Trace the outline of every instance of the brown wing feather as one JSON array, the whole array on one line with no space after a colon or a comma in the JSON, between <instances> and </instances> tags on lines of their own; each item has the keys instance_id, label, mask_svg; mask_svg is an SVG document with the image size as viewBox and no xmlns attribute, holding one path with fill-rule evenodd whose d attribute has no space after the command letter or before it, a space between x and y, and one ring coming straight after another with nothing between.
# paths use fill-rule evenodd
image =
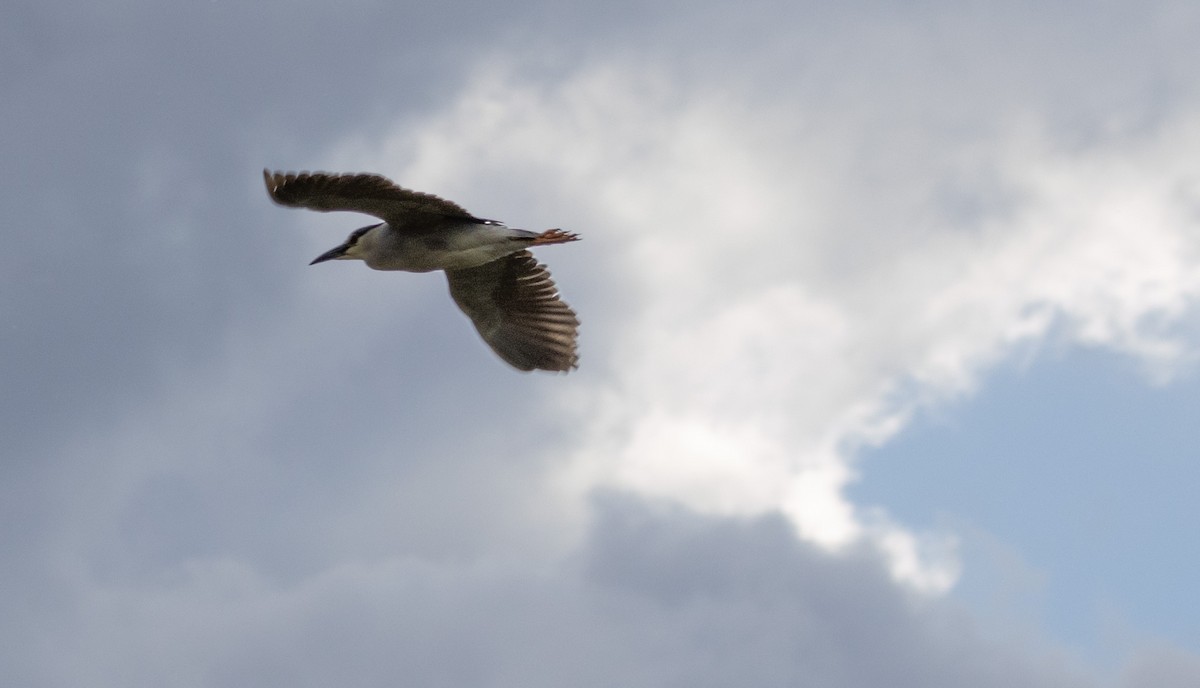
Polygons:
<instances>
[{"instance_id":1,"label":"brown wing feather","mask_svg":"<svg viewBox=\"0 0 1200 688\"><path fill-rule=\"evenodd\" d=\"M351 211L369 214L384 220L396 227L427 224L446 218L490 222L473 216L457 204L434 195L402 188L381 175L369 174L288 173L274 172L264 169L263 173L268 193L275 202L283 206L305 208L321 212L340 211Z\"/></svg>"},{"instance_id":2,"label":"brown wing feather","mask_svg":"<svg viewBox=\"0 0 1200 688\"><path fill-rule=\"evenodd\" d=\"M504 360L520 370L568 371L578 366L576 346L579 321L569 306L559 299L557 289L546 267L538 263L528 251L521 251L474 268L446 271L451 294L458 306L472 321L485 342Z\"/></svg>"}]
</instances>

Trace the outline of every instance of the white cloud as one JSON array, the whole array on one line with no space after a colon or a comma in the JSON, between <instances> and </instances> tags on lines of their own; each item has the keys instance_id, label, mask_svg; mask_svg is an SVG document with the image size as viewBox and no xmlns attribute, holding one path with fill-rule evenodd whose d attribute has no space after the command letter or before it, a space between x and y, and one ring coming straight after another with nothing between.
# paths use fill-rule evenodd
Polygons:
<instances>
[{"instance_id":1,"label":"white cloud","mask_svg":"<svg viewBox=\"0 0 1200 688\"><path fill-rule=\"evenodd\" d=\"M582 68L555 81L539 82L494 66L479 73L447 109L398 128L376 154L345 145L332 158L361 167L376 163L408 184L449 194L482 213L584 229L586 243L544 258L573 271L559 280L568 296L583 261L599 273L592 293L574 298L585 320L584 367L603 372L585 390L590 401L569 400L583 429L562 483L580 492L606 485L680 501L710 514L786 513L806 538L835 547L870 538L890 555L897 576L939 590L954 581L955 563L944 536L911 534L877 515L867 520L844 496L857 446L886 441L920 406L971 392L988 366L1046 339L1126 351L1163 380L1192 359L1196 347L1172 331L1200 295L1200 249L1194 227L1200 202L1200 181L1186 162L1200 153L1199 130L1182 114L1153 131L1062 151L1025 116L990 138L947 139L916 117L904 124L910 137L896 147L880 146L869 159L846 155L865 145L856 132L795 125L830 120L831 112L786 96L760 104L726 100L719 79L698 87L657 71L619 62ZM913 136L932 150L926 159L910 158ZM524 190L513 191L505 180L516 169ZM412 160L404 169L387 166L392 160Z\"/></svg>"}]
</instances>

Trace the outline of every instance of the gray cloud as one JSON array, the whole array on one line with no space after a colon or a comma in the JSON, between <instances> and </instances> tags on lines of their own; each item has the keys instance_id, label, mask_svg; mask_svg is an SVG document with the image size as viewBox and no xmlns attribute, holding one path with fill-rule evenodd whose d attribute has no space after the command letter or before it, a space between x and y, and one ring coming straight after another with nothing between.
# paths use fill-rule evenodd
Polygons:
<instances>
[{"instance_id":1,"label":"gray cloud","mask_svg":"<svg viewBox=\"0 0 1200 688\"><path fill-rule=\"evenodd\" d=\"M662 4L563 3L297 6L289 3L171 7L129 1L101 7L10 3L0 10L0 150L5 248L0 254L0 582L0 663L11 685L782 685L875 686L1095 685L1052 648L994 641L964 609L898 587L869 546L837 556L798 540L781 519L703 516L637 495L610 492L582 505L553 484L566 457L603 452L630 428L588 414L662 406L671 400L615 376L639 342L625 337L644 300L619 226L639 201L693 196L618 185L647 178L675 182L714 173L713 160L829 193L852 210L836 219L788 206L788 223L835 221L849 241L779 246L815 284L853 299L867 272L857 258L884 225L894 228L873 266L923 230L892 220L920 218L924 198L967 226L1011 212L1014 194L988 157L948 160L1031 112L1071 152L1099 140L1144 142L1194 100L1195 12L1182 4L993 10L930 2L914 13L881 1L834 12L822 3ZM517 376L493 360L451 304L439 276L386 275L305 263L357 222L273 208L258 183L261 166L306 168L342 155L356 167L380 158L393 131L409 129L442 145L380 161L419 179L447 174L445 193L465 193L473 210L524 223L584 224L585 248L545 255L584 318L585 368L568 378ZM556 151L563 167L508 167L514 158L457 158L488 126L453 110L480 72L516 65L512 84L570 100L572 77L611 65L614 85L633 64L669 79L671 89L610 92L664 100L632 111L659 119L598 119ZM1133 658L1120 685L1191 685L1198 674L1193 654L1157 647ZM666 156L637 132L685 130L697 99L731 103ZM790 143L763 139L785 117L809 156L833 163L825 176L792 175L798 155L757 155ZM626 167L588 167L587 147L631 145ZM848 170L860 173L872 200L822 183ZM714 207L685 203L648 213L653 218L705 217ZM725 402L758 394L732 376L714 395ZM753 308L791 303L786 289L748 301ZM748 317L731 307L729 318L696 326L704 334ZM792 314L800 324L830 324L817 309ZM687 226L662 222L659 236L689 238ZM491 150L520 148L519 138L488 140ZM775 272L737 274L740 287ZM685 322L658 326L687 334Z\"/></svg>"},{"instance_id":2,"label":"gray cloud","mask_svg":"<svg viewBox=\"0 0 1200 688\"><path fill-rule=\"evenodd\" d=\"M74 625L73 662L49 666L24 642L9 663L24 682L99 685L325 685L351 680L358 685L609 686L788 686L810 683L829 687L902 686L1094 686L1061 656L988 639L960 609L897 589L879 558L867 551L834 556L797 541L782 519L709 519L675 508L610 493L599 498L591 531L577 555L549 567L532 568L484 562L465 567L444 567L408 557L348 561L298 581L283 583L225 559L198 559L170 577L137 589L94 583L82 591L79 614L41 620L42 626ZM1195 676L1194 665L1160 669Z\"/></svg>"}]
</instances>

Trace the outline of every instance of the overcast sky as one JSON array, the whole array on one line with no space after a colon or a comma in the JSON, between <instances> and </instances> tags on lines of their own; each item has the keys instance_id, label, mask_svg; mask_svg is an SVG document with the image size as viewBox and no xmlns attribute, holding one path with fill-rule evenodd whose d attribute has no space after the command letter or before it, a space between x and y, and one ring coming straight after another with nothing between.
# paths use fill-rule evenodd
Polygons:
<instances>
[{"instance_id":1,"label":"overcast sky","mask_svg":"<svg viewBox=\"0 0 1200 688\"><path fill-rule=\"evenodd\" d=\"M0 286L0 684L16 686L716 686L1168 688L1200 685L1199 435L1200 387L1200 8L1193 2L819 2L229 3L15 3L0 8L0 199L6 212ZM264 193L260 169L379 172L519 228L565 227L585 240L537 251L582 319L580 369L568 375L519 374L493 356L449 299L443 276L374 272L357 263L306 264L367 219L277 208Z\"/></svg>"}]
</instances>

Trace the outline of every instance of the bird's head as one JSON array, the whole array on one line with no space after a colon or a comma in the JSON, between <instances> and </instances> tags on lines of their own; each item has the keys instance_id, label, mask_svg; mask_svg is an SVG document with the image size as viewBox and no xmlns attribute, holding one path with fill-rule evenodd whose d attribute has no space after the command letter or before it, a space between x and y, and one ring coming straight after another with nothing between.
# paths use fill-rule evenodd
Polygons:
<instances>
[{"instance_id":1,"label":"bird's head","mask_svg":"<svg viewBox=\"0 0 1200 688\"><path fill-rule=\"evenodd\" d=\"M335 259L350 260L355 259L362 260L369 240L363 239L373 229L381 227L383 223L379 223L360 228L351 233L345 242L319 256L310 263L311 265Z\"/></svg>"}]
</instances>

